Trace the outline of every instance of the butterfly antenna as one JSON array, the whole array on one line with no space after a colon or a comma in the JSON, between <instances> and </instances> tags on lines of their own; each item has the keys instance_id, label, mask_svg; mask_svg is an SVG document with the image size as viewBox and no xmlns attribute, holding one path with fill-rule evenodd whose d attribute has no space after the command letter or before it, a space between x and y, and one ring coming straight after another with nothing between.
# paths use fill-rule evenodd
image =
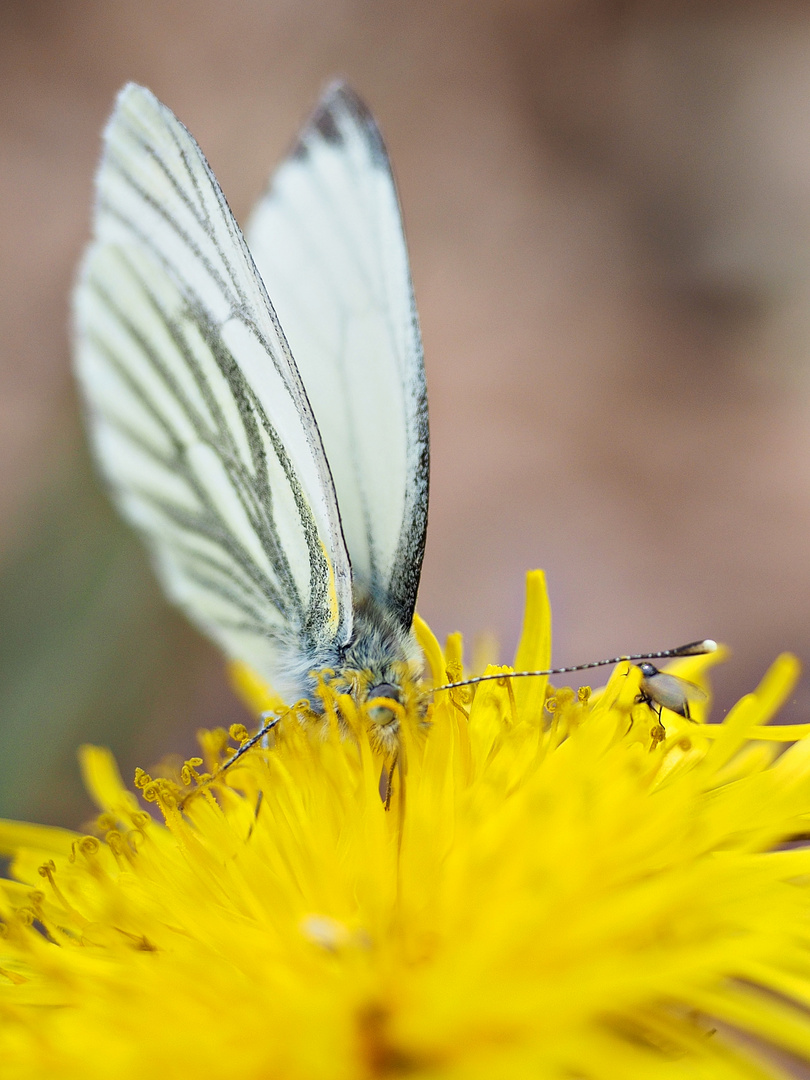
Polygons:
<instances>
[{"instance_id":1,"label":"butterfly antenna","mask_svg":"<svg viewBox=\"0 0 810 1080\"><path fill-rule=\"evenodd\" d=\"M442 690L448 690L477 684L485 681L500 680L507 678L532 677L558 675L587 670L628 661L632 662L661 659L669 659L707 654L718 650L717 642L712 639L702 639L673 649L639 654L631 654L570 666L542 670L509 672L483 675L441 685L433 688L432 693Z\"/></svg>"}]
</instances>

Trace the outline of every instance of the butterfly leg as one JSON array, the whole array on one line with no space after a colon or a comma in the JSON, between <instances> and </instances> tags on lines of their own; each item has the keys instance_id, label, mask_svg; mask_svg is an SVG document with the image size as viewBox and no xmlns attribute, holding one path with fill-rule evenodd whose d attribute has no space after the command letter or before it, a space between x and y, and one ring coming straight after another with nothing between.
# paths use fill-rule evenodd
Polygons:
<instances>
[{"instance_id":1,"label":"butterfly leg","mask_svg":"<svg viewBox=\"0 0 810 1080\"><path fill-rule=\"evenodd\" d=\"M383 766L379 782L379 792L386 811L390 809L393 792L393 776L398 764L398 754L394 754L393 758L389 767Z\"/></svg>"}]
</instances>

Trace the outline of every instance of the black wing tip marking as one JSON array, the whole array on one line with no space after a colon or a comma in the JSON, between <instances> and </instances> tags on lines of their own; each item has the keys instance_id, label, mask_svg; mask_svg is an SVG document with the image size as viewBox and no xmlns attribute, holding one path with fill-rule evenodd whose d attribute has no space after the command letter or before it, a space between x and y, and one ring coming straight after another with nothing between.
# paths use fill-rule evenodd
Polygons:
<instances>
[{"instance_id":1,"label":"black wing tip marking","mask_svg":"<svg viewBox=\"0 0 810 1080\"><path fill-rule=\"evenodd\" d=\"M340 106L351 114L356 121L364 124L370 122L376 126L372 113L361 98L345 79L338 78L328 84L322 94L318 106L318 110L329 110L336 111Z\"/></svg>"},{"instance_id":2,"label":"black wing tip marking","mask_svg":"<svg viewBox=\"0 0 810 1080\"><path fill-rule=\"evenodd\" d=\"M355 91L341 78L328 84L312 116L306 125L290 156L302 161L308 157L313 132L331 147L339 150L346 144L346 125L352 125L362 132L373 164L390 170L389 158L379 129L372 113Z\"/></svg>"}]
</instances>

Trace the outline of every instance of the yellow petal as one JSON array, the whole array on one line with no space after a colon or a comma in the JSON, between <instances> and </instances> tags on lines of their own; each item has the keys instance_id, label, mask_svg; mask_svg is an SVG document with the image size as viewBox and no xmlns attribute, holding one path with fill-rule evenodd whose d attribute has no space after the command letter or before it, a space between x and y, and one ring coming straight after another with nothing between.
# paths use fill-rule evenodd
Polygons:
<instances>
[{"instance_id":1,"label":"yellow petal","mask_svg":"<svg viewBox=\"0 0 810 1080\"><path fill-rule=\"evenodd\" d=\"M523 626L516 654L514 667L516 671L545 670L551 666L551 612L544 571L540 570L529 571L526 580L526 599ZM547 677L515 679L515 698L521 708L531 715L541 715L548 681Z\"/></svg>"}]
</instances>

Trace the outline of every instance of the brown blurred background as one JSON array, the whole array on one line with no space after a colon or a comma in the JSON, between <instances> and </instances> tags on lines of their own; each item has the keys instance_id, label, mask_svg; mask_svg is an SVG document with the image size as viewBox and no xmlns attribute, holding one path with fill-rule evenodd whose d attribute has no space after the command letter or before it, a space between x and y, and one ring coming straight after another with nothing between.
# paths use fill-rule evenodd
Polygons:
<instances>
[{"instance_id":1,"label":"brown blurred background","mask_svg":"<svg viewBox=\"0 0 810 1080\"><path fill-rule=\"evenodd\" d=\"M68 298L76 263L88 234L92 179L101 129L119 85L131 78L149 85L194 132L242 220L329 77L344 74L372 106L386 136L400 186L426 350L433 444L431 522L419 609L438 632L494 630L508 659L518 636L525 569L547 569L555 612L555 661L563 664L714 635L735 649L718 681L720 710L755 683L774 654L785 647L810 656L810 9L805 3L500 0L276 0L142 0L136 5L97 0L4 0L0 6L0 233L3 245L0 297L0 813L77 825L89 811L78 782L74 748L85 739L114 746L127 776L172 750L192 754L194 728L243 718L223 679L221 659L163 605L137 544L114 519L89 472L77 419L68 352ZM803 686L785 718L810 719L810 696Z\"/></svg>"}]
</instances>

